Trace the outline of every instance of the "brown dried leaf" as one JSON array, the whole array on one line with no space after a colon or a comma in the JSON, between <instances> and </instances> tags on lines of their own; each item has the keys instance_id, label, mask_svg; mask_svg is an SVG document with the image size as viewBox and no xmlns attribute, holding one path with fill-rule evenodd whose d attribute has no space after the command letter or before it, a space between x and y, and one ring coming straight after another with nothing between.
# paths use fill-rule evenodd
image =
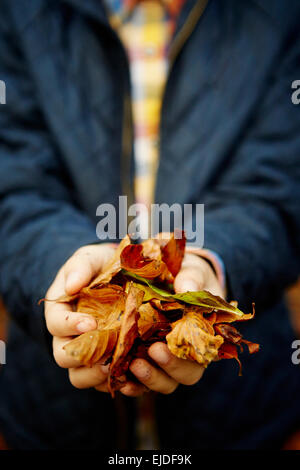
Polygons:
<instances>
[{"instance_id":1,"label":"brown dried leaf","mask_svg":"<svg viewBox=\"0 0 300 470\"><path fill-rule=\"evenodd\" d=\"M242 373L242 366L238 356L238 353L237 346L226 341L220 346L218 353L218 357L214 360L227 359L234 359L238 362L239 366L239 374L241 377Z\"/></svg>"},{"instance_id":2,"label":"brown dried leaf","mask_svg":"<svg viewBox=\"0 0 300 470\"><path fill-rule=\"evenodd\" d=\"M121 270L120 257L121 253L126 246L130 245L130 239L128 235L120 242L113 256L103 268L101 272L92 282L89 286L89 288L94 288L100 285L109 283L114 276Z\"/></svg>"},{"instance_id":3,"label":"brown dried leaf","mask_svg":"<svg viewBox=\"0 0 300 470\"><path fill-rule=\"evenodd\" d=\"M162 267L162 262L158 259L153 259L144 257L143 252L143 245L127 245L123 250L121 254L121 268L138 275L143 277L147 279L153 279L161 274Z\"/></svg>"},{"instance_id":4,"label":"brown dried leaf","mask_svg":"<svg viewBox=\"0 0 300 470\"><path fill-rule=\"evenodd\" d=\"M153 336L158 332L161 333L159 336L164 337L170 329L170 323L166 317L152 306L150 302L142 304L139 309L138 330L139 335L143 341L149 340Z\"/></svg>"},{"instance_id":5,"label":"brown dried leaf","mask_svg":"<svg viewBox=\"0 0 300 470\"><path fill-rule=\"evenodd\" d=\"M215 323L231 323L237 321L246 321L254 318L255 314L255 305L253 302L252 307L252 313L248 314L236 315L233 311L232 313L223 311L218 311L217 314L216 318ZM236 301L231 301L230 304L231 305L235 308L237 308L238 304Z\"/></svg>"},{"instance_id":6,"label":"brown dried leaf","mask_svg":"<svg viewBox=\"0 0 300 470\"><path fill-rule=\"evenodd\" d=\"M117 316L123 312L125 303L125 293L121 287L112 285L95 290L92 290L92 295L87 295L90 293L82 294L78 301L76 311L90 314L97 318L98 322L98 329L101 325L101 321L105 325L113 315Z\"/></svg>"},{"instance_id":7,"label":"brown dried leaf","mask_svg":"<svg viewBox=\"0 0 300 470\"><path fill-rule=\"evenodd\" d=\"M166 337L167 343L170 350L173 354L180 358L193 360L206 367L213 360L217 357L219 348L224 341L221 336L215 336L214 329L210 322L203 317L203 313L199 309L187 308L184 313L183 318L171 324L172 330Z\"/></svg>"},{"instance_id":8,"label":"brown dried leaf","mask_svg":"<svg viewBox=\"0 0 300 470\"><path fill-rule=\"evenodd\" d=\"M97 330L85 333L75 338L64 347L66 353L77 359L81 364L90 366L102 359L104 361L110 356L116 344L118 338L121 325L121 321L125 303L125 293L118 291L119 295L113 299L110 292L115 289L113 285L110 288L104 287L100 296L100 289L96 298L89 297L84 295L79 301L76 310L93 315L97 320Z\"/></svg>"},{"instance_id":9,"label":"brown dried leaf","mask_svg":"<svg viewBox=\"0 0 300 470\"><path fill-rule=\"evenodd\" d=\"M235 328L231 325L227 324L220 324L222 323L214 325L215 332L224 338L224 343L220 349L218 355L220 359L229 359L233 358L237 360L239 364L239 375L242 375L242 366L240 361L238 357L238 353L237 346L243 351L243 344L247 345L250 354L258 352L260 347L259 344L250 342L250 341L244 339L240 332Z\"/></svg>"},{"instance_id":10,"label":"brown dried leaf","mask_svg":"<svg viewBox=\"0 0 300 470\"><path fill-rule=\"evenodd\" d=\"M242 335L236 328L231 325L227 324L218 324L214 326L215 332L220 335L229 343L239 345L242 349L242 343L246 344L251 355L252 354L259 351L259 344L243 339Z\"/></svg>"},{"instance_id":11,"label":"brown dried leaf","mask_svg":"<svg viewBox=\"0 0 300 470\"><path fill-rule=\"evenodd\" d=\"M64 349L68 355L76 359L81 364L87 366L91 366L102 359L104 361L112 352L116 344L120 327L111 329L94 330L83 334L77 337L64 346Z\"/></svg>"},{"instance_id":12,"label":"brown dried leaf","mask_svg":"<svg viewBox=\"0 0 300 470\"><path fill-rule=\"evenodd\" d=\"M114 391L122 386L122 379L128 368L130 360L129 352L132 347L134 342L138 335L138 326L137 324L139 316L138 310L142 303L144 295L143 291L132 285L129 289L125 304L124 315L123 313L120 332L113 356L108 378L108 387L112 396L114 396Z\"/></svg>"}]
</instances>

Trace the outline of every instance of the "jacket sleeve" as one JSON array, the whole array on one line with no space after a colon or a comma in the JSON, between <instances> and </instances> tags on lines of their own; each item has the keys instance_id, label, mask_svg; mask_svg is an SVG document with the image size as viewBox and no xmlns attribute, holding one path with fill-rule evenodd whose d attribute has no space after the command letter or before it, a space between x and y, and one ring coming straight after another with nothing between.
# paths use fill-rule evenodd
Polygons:
<instances>
[{"instance_id":1,"label":"jacket sleeve","mask_svg":"<svg viewBox=\"0 0 300 470\"><path fill-rule=\"evenodd\" d=\"M287 285L295 280L300 271L300 107L292 103L292 82L300 76L300 42L299 33L290 36L278 56L247 130L234 151L218 183L207 195L205 202L205 247L218 253L224 261L227 274L228 295L250 308L250 303L255 300L259 305L266 306L276 301ZM245 99L247 99L247 86L251 86L250 76L249 82L245 84Z\"/></svg>"},{"instance_id":2,"label":"jacket sleeve","mask_svg":"<svg viewBox=\"0 0 300 470\"><path fill-rule=\"evenodd\" d=\"M0 291L10 315L29 334L43 343L47 335L44 322L43 306L38 307L38 300L44 296L59 269L69 256L80 246L97 241L95 226L75 205L62 162L37 104L36 92L23 56L12 33L8 15L1 6L0 25L0 77L6 84L6 104L0 105Z\"/></svg>"}]
</instances>

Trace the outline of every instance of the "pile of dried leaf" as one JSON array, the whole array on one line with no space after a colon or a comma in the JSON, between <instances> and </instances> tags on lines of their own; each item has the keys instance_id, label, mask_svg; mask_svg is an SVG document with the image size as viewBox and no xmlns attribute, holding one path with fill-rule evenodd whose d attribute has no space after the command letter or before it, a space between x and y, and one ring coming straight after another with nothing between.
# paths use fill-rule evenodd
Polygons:
<instances>
[{"instance_id":1,"label":"pile of dried leaf","mask_svg":"<svg viewBox=\"0 0 300 470\"><path fill-rule=\"evenodd\" d=\"M244 340L242 336L230 323L252 319L255 313L245 314L238 309L236 302L228 303L221 298L204 291L175 294L172 283L180 269L185 249L185 238L183 232L181 240L172 234L169 240L150 239L140 244L132 244L128 235L122 240L115 252L114 256L99 275L76 295L62 297L56 301L65 302L73 302L74 310L92 315L97 321L97 329L80 335L68 343L65 347L66 353L78 359L80 364L91 365L97 362L110 363L108 382L109 389L112 394L124 385L129 365L133 358L142 357L151 361L147 353L149 346L156 341L166 342L171 352L180 358L196 361L205 367L212 361L227 358L234 358L240 363L238 356L238 347L242 350L242 343L247 344L250 354L258 351L260 345Z\"/></svg>"}]
</instances>

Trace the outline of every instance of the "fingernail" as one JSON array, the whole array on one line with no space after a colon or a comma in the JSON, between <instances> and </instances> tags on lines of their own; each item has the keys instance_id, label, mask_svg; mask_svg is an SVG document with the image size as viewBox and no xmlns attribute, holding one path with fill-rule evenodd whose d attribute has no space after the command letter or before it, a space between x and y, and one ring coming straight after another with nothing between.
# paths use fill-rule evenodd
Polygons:
<instances>
[{"instance_id":1,"label":"fingernail","mask_svg":"<svg viewBox=\"0 0 300 470\"><path fill-rule=\"evenodd\" d=\"M96 328L96 324L95 320L91 319L85 319L77 324L77 328L78 332L82 333L90 331Z\"/></svg>"},{"instance_id":2,"label":"fingernail","mask_svg":"<svg viewBox=\"0 0 300 470\"><path fill-rule=\"evenodd\" d=\"M76 272L71 272L68 276L66 282L66 289L69 290L73 290L75 286L79 284L81 280L81 278L80 273Z\"/></svg>"},{"instance_id":3,"label":"fingernail","mask_svg":"<svg viewBox=\"0 0 300 470\"><path fill-rule=\"evenodd\" d=\"M185 280L181 283L180 288L181 292L196 291L200 290L198 285L197 282L196 282L192 280Z\"/></svg>"},{"instance_id":4,"label":"fingernail","mask_svg":"<svg viewBox=\"0 0 300 470\"><path fill-rule=\"evenodd\" d=\"M158 363L162 365L166 365L169 361L170 359L170 355L163 346L152 347L149 351L150 356Z\"/></svg>"}]
</instances>

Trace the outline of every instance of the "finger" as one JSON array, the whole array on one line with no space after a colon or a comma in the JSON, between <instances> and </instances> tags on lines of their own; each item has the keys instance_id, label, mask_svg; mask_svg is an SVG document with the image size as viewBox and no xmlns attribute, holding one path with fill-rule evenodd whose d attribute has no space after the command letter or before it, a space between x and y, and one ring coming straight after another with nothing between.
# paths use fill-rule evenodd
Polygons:
<instances>
[{"instance_id":1,"label":"finger","mask_svg":"<svg viewBox=\"0 0 300 470\"><path fill-rule=\"evenodd\" d=\"M207 261L199 256L194 254L187 253L184 258L181 269L174 281L174 287L176 292L180 292L195 291L205 289L212 293L212 294L224 297L225 293L213 269Z\"/></svg>"},{"instance_id":2,"label":"finger","mask_svg":"<svg viewBox=\"0 0 300 470\"><path fill-rule=\"evenodd\" d=\"M55 336L54 335L52 345L53 343L53 355L56 362L61 368L68 368L79 367L80 365L79 361L74 358L74 357L67 355L66 351L63 349L65 345L69 343L73 338L74 337L59 337Z\"/></svg>"},{"instance_id":3,"label":"finger","mask_svg":"<svg viewBox=\"0 0 300 470\"><path fill-rule=\"evenodd\" d=\"M53 336L64 337L82 334L82 333L93 330L97 328L97 323L95 319L91 315L85 314L78 312L73 312L66 309L67 304L53 303L45 309L45 316L47 328L48 330Z\"/></svg>"},{"instance_id":4,"label":"finger","mask_svg":"<svg viewBox=\"0 0 300 470\"><path fill-rule=\"evenodd\" d=\"M202 376L204 372L204 368L196 362L178 358L171 353L168 348L166 344L159 342L155 343L149 348L148 353L168 375L178 382L185 385L192 385L198 382Z\"/></svg>"},{"instance_id":5,"label":"finger","mask_svg":"<svg viewBox=\"0 0 300 470\"><path fill-rule=\"evenodd\" d=\"M177 388L178 384L174 379L168 376L165 372L154 367L147 362L143 359L136 359L131 363L130 368L131 372L136 376L139 381L151 390L165 394L170 394Z\"/></svg>"},{"instance_id":6,"label":"finger","mask_svg":"<svg viewBox=\"0 0 300 470\"><path fill-rule=\"evenodd\" d=\"M78 389L82 389L101 386L100 385L107 380L108 373L106 368L99 364L96 364L91 367L84 367L86 366L71 368L69 370L69 378L72 385Z\"/></svg>"},{"instance_id":7,"label":"finger","mask_svg":"<svg viewBox=\"0 0 300 470\"><path fill-rule=\"evenodd\" d=\"M113 245L106 244L104 245L92 245L81 248L75 252L73 256L68 260L64 267L65 281L65 290L68 295L71 295L77 292L83 287L89 284L93 277L98 274L109 259L113 256L115 249Z\"/></svg>"},{"instance_id":8,"label":"finger","mask_svg":"<svg viewBox=\"0 0 300 470\"><path fill-rule=\"evenodd\" d=\"M137 384L133 382L128 381L125 386L120 389L120 392L126 396L131 397L137 397L143 395L144 393L149 392L149 389L143 385L141 384Z\"/></svg>"}]
</instances>

